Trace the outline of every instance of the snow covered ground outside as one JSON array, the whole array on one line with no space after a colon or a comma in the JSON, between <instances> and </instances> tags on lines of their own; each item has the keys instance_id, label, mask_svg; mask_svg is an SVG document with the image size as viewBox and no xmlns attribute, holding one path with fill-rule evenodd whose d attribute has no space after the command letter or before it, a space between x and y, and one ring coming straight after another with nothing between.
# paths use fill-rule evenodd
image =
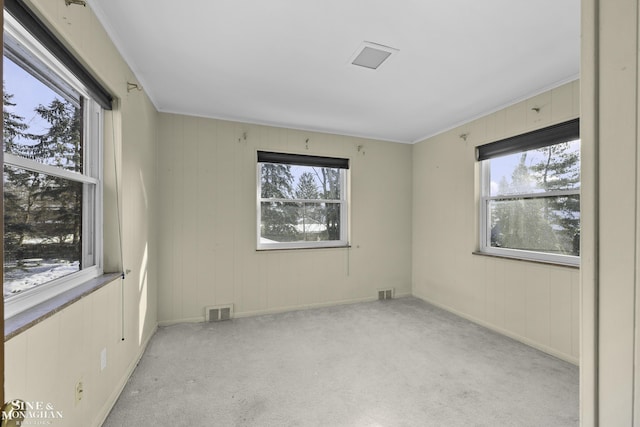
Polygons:
<instances>
[{"instance_id":1,"label":"snow covered ground outside","mask_svg":"<svg viewBox=\"0 0 640 427\"><path fill-rule=\"evenodd\" d=\"M24 266L18 266L15 262L5 264L4 285L4 297L6 298L24 291L38 286L69 274L79 271L79 261L69 262L69 261L53 259L44 259L42 260L23 260Z\"/></svg>"}]
</instances>

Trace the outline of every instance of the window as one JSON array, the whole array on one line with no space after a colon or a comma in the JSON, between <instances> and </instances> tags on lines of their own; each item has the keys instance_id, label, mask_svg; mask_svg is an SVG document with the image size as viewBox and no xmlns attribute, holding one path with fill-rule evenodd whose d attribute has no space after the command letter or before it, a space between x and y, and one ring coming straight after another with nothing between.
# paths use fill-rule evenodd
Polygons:
<instances>
[{"instance_id":1,"label":"window","mask_svg":"<svg viewBox=\"0 0 640 427\"><path fill-rule=\"evenodd\" d=\"M278 153L259 151L257 167L257 249L283 249L348 246L347 232L347 174L350 161L346 159Z\"/></svg>"},{"instance_id":2,"label":"window","mask_svg":"<svg viewBox=\"0 0 640 427\"><path fill-rule=\"evenodd\" d=\"M102 273L102 165L101 160L102 140L102 106L98 103L95 88L86 84L60 58L50 47L50 33L46 32L44 41L35 37L43 28L18 2L8 1L5 16L3 68L4 95L3 99L4 201L4 286L5 316L10 317Z\"/></svg>"},{"instance_id":3,"label":"window","mask_svg":"<svg viewBox=\"0 0 640 427\"><path fill-rule=\"evenodd\" d=\"M486 253L534 260L570 264L579 264L580 228L580 156L579 119L479 147L477 151L481 174L480 251Z\"/></svg>"}]
</instances>

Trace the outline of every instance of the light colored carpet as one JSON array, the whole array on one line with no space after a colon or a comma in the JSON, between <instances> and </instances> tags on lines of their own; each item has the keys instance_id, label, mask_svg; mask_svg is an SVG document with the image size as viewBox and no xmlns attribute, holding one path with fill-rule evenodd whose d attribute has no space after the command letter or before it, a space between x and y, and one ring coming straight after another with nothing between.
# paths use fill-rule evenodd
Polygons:
<instances>
[{"instance_id":1,"label":"light colored carpet","mask_svg":"<svg viewBox=\"0 0 640 427\"><path fill-rule=\"evenodd\" d=\"M402 298L396 300L356 304L239 319L218 323L184 324L160 328L103 426L405 426L578 426L578 368L414 298Z\"/></svg>"}]
</instances>

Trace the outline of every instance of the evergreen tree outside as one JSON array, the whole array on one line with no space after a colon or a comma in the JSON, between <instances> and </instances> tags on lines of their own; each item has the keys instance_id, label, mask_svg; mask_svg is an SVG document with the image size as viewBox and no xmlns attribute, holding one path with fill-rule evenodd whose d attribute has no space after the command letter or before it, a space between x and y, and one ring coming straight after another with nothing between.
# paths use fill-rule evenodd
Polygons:
<instances>
[{"instance_id":1,"label":"evergreen tree outside","mask_svg":"<svg viewBox=\"0 0 640 427\"><path fill-rule=\"evenodd\" d=\"M47 106L39 105L35 110L38 115L47 122L48 128L46 132L41 134L33 134L29 136L36 143L24 150L27 157L45 162L54 166L76 172L82 172L82 109L74 105L69 101L55 98Z\"/></svg>"},{"instance_id":2,"label":"evergreen tree outside","mask_svg":"<svg viewBox=\"0 0 640 427\"><path fill-rule=\"evenodd\" d=\"M579 206L579 195L573 194L561 196L543 196L545 192L564 190L579 190L580 183L578 143L568 142L509 156L501 162L514 164L509 181L503 174L493 195L501 195L506 197L490 201L491 229L491 246L579 256L579 229L580 225ZM519 194L539 194L544 197L518 197Z\"/></svg>"},{"instance_id":3,"label":"evergreen tree outside","mask_svg":"<svg viewBox=\"0 0 640 427\"><path fill-rule=\"evenodd\" d=\"M300 202L300 223L298 228L302 234L301 239L307 241L312 241L320 239L318 226L323 222L322 207L318 202ZM309 171L302 173L299 177L295 192L295 198L302 200L315 200L319 199L319 194L315 176Z\"/></svg>"},{"instance_id":4,"label":"evergreen tree outside","mask_svg":"<svg viewBox=\"0 0 640 427\"><path fill-rule=\"evenodd\" d=\"M44 159L56 166L76 172L82 172L82 112L80 108L74 106L71 102L55 99L47 106L39 105L35 111L50 125L46 133L31 136L37 143L31 147L32 152L36 158ZM80 259L82 249L80 243L82 220L82 184L59 177L51 177L51 181L46 186L46 193L43 198L47 201L47 208L41 210L42 219L41 223L49 224L44 234L54 238L57 243L62 244L69 241L73 245L74 259Z\"/></svg>"},{"instance_id":5,"label":"evergreen tree outside","mask_svg":"<svg viewBox=\"0 0 640 427\"><path fill-rule=\"evenodd\" d=\"M341 236L340 222L341 216L341 206L344 202L341 198L342 172L337 168L326 168L313 166L260 163L261 202L260 235L262 244L274 242L308 242L340 240Z\"/></svg>"},{"instance_id":6,"label":"evergreen tree outside","mask_svg":"<svg viewBox=\"0 0 640 427\"><path fill-rule=\"evenodd\" d=\"M17 105L12 100L15 96L7 92L3 82L3 138L4 152L18 154L16 146L19 140L20 139L25 137L25 132L28 128L28 126L24 121L24 117L18 115L9 110Z\"/></svg>"},{"instance_id":7,"label":"evergreen tree outside","mask_svg":"<svg viewBox=\"0 0 640 427\"><path fill-rule=\"evenodd\" d=\"M322 199L329 200L340 200L340 170L335 168L313 168L320 183L321 190L320 195ZM325 203L325 213L324 218L327 236L325 240L340 240L340 203Z\"/></svg>"},{"instance_id":8,"label":"evergreen tree outside","mask_svg":"<svg viewBox=\"0 0 640 427\"><path fill-rule=\"evenodd\" d=\"M538 178L540 185L546 191L580 189L580 161L579 152L568 142L547 147L539 150L544 156L540 162L531 166L531 170ZM560 240L558 244L566 254L579 255L580 231L580 199L578 194L564 197L557 197L546 199L545 216L549 218L552 224L562 231L559 235ZM571 248L570 253L567 248Z\"/></svg>"},{"instance_id":9,"label":"evergreen tree outside","mask_svg":"<svg viewBox=\"0 0 640 427\"><path fill-rule=\"evenodd\" d=\"M30 181L34 174L4 166L4 173L4 243L5 255L11 258L16 257L20 246L23 242L26 234L30 232L29 212L33 205L33 193L39 186ZM3 143L5 152L16 154L19 139L24 138L28 125L24 122L24 118L10 111L16 104L12 102L13 94L9 94L3 84ZM16 189L16 182L28 183L25 188L29 189L26 206L21 205Z\"/></svg>"},{"instance_id":10,"label":"evergreen tree outside","mask_svg":"<svg viewBox=\"0 0 640 427\"><path fill-rule=\"evenodd\" d=\"M299 209L296 202L275 201L263 202L261 204L261 237L280 242L295 241L297 237L296 227ZM291 165L264 163L261 166L261 197L264 199L272 198L277 199L293 199L294 193L293 184L294 178L291 172Z\"/></svg>"},{"instance_id":11,"label":"evergreen tree outside","mask_svg":"<svg viewBox=\"0 0 640 427\"><path fill-rule=\"evenodd\" d=\"M310 199L312 200L319 199L319 195L318 188L314 175L310 172L303 172L298 179L298 181L295 192L295 197L299 199Z\"/></svg>"},{"instance_id":12,"label":"evergreen tree outside","mask_svg":"<svg viewBox=\"0 0 640 427\"><path fill-rule=\"evenodd\" d=\"M23 282L8 292L17 292L35 284L28 285L30 274L41 273L47 269L55 269L60 266L74 264L77 266L65 269L63 275L80 268L82 246L81 242L83 185L75 181L23 169L6 164L4 168L5 272L5 295L15 280ZM82 172L82 111L71 101L54 98L48 105L38 105L33 111L40 123L46 123L46 127L39 133L34 132L22 117L11 111L16 104L12 101L14 95L5 90L3 101L3 131L5 152L53 166L77 172Z\"/></svg>"}]
</instances>

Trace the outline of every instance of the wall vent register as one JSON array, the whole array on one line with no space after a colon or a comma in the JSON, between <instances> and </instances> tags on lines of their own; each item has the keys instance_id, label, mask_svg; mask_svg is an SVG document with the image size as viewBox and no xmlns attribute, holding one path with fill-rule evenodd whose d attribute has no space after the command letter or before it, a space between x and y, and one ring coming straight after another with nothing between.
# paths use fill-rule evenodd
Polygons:
<instances>
[{"instance_id":1,"label":"wall vent register","mask_svg":"<svg viewBox=\"0 0 640 427\"><path fill-rule=\"evenodd\" d=\"M216 322L228 320L232 319L233 315L233 304L229 305L210 306L205 308L205 317L207 322Z\"/></svg>"}]
</instances>

